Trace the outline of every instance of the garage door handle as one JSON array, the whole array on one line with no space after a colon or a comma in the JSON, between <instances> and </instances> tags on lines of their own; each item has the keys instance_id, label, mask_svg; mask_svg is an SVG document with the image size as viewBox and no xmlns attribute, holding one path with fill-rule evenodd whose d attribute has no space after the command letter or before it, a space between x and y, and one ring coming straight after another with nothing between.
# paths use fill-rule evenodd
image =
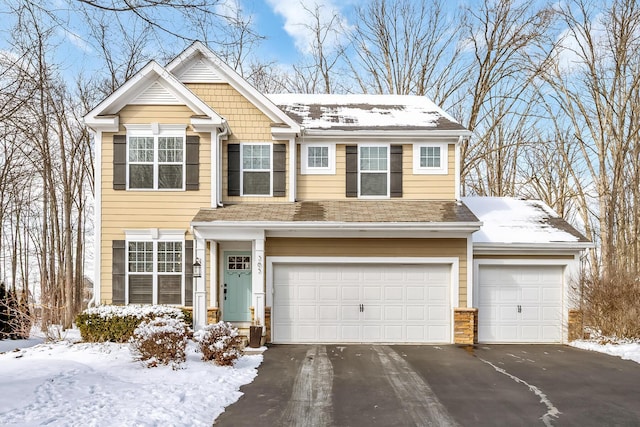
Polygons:
<instances>
[{"instance_id":1,"label":"garage door handle","mask_svg":"<svg viewBox=\"0 0 640 427\"><path fill-rule=\"evenodd\" d=\"M520 313L521 313L521 309L522 311L521 306L522 305L518 305L517 308L517 312Z\"/></svg>"},{"instance_id":2,"label":"garage door handle","mask_svg":"<svg viewBox=\"0 0 640 427\"><path fill-rule=\"evenodd\" d=\"M364 311L364 307L363 304L360 304L360 312L363 312Z\"/></svg>"}]
</instances>

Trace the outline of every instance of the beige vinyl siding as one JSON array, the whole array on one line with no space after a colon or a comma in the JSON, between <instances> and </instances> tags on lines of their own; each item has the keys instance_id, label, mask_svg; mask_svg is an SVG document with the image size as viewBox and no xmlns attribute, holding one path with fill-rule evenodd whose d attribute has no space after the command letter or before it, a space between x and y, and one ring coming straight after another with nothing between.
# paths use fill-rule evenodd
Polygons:
<instances>
[{"instance_id":1,"label":"beige vinyl siding","mask_svg":"<svg viewBox=\"0 0 640 427\"><path fill-rule=\"evenodd\" d=\"M403 198L410 199L455 200L455 144L448 144L448 171L447 175L426 174L413 175L413 147L410 143L403 145Z\"/></svg>"},{"instance_id":2,"label":"beige vinyl siding","mask_svg":"<svg viewBox=\"0 0 640 427\"><path fill-rule=\"evenodd\" d=\"M222 195L223 203L260 202L287 202L289 193L289 180L287 171L286 197L227 196L228 179L227 174L227 144L231 143L254 142L264 142L283 143L287 144L287 166L288 164L289 152L288 141L272 141L271 127L272 123L270 119L248 100L231 86L226 83L196 83L186 84L195 94L228 121L232 133L227 140L223 142L222 163Z\"/></svg>"},{"instance_id":3,"label":"beige vinyl siding","mask_svg":"<svg viewBox=\"0 0 640 427\"><path fill-rule=\"evenodd\" d=\"M319 238L268 238L265 243L265 256L276 256L353 257L450 257L459 259L459 296L458 307L466 307L467 301L467 239L380 239L376 238L368 239L359 239L349 238L341 239Z\"/></svg>"},{"instance_id":4,"label":"beige vinyl siding","mask_svg":"<svg viewBox=\"0 0 640 427\"><path fill-rule=\"evenodd\" d=\"M100 303L110 303L112 298L112 240L125 240L124 229L147 229L151 228L184 230L186 238L192 238L188 233L191 220L201 207L211 207L211 139L208 133L198 134L191 132L187 126L187 135L200 135L199 156L200 167L199 174L199 191L155 191L137 190L133 191L113 190L113 133L103 134L101 174L102 172L101 246L100 250L101 268L100 276L101 284ZM132 105L126 107L120 112L121 134L125 133L124 123L146 124L156 122L163 124L189 124L193 112L185 106Z\"/></svg>"},{"instance_id":5,"label":"beige vinyl siding","mask_svg":"<svg viewBox=\"0 0 640 427\"><path fill-rule=\"evenodd\" d=\"M409 144L403 144L403 198L417 200L453 200L455 196L455 144L448 144L448 175L425 174L413 175L413 146ZM301 175L300 168L302 160L300 146L297 150L297 200L303 201L308 200L325 200L346 199L346 144L337 144L336 149L336 175Z\"/></svg>"},{"instance_id":6,"label":"beige vinyl siding","mask_svg":"<svg viewBox=\"0 0 640 427\"><path fill-rule=\"evenodd\" d=\"M324 200L345 199L346 187L346 161L345 154L346 152L345 145L336 145L336 171L335 175L303 175L300 173L301 157L301 150L299 145L297 148L297 200Z\"/></svg>"}]
</instances>

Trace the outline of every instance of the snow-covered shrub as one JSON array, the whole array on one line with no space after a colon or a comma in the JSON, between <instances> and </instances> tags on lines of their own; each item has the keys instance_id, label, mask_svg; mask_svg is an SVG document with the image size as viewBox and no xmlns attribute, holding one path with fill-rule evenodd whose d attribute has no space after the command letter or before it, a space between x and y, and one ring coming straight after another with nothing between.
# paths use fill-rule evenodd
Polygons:
<instances>
[{"instance_id":1,"label":"snow-covered shrub","mask_svg":"<svg viewBox=\"0 0 640 427\"><path fill-rule=\"evenodd\" d=\"M220 366L231 366L242 355L243 345L242 340L238 333L238 329L227 323L222 321L215 324L209 325L194 333L194 338L198 343L199 349L202 353L202 360L207 361L213 361Z\"/></svg>"},{"instance_id":2,"label":"snow-covered shrub","mask_svg":"<svg viewBox=\"0 0 640 427\"><path fill-rule=\"evenodd\" d=\"M85 342L103 342L107 341L127 343L137 326L143 321L158 318L170 318L185 321L185 314L183 310L176 307L157 305L133 305L121 306L106 305L89 308L76 317L76 324Z\"/></svg>"},{"instance_id":3,"label":"snow-covered shrub","mask_svg":"<svg viewBox=\"0 0 640 427\"><path fill-rule=\"evenodd\" d=\"M166 365L172 364L173 369L177 369L186 359L185 349L190 335L189 328L183 320L173 318L162 317L143 321L135 329L132 336L129 341L130 345L130 350L136 360L144 362L147 367L157 367L159 364Z\"/></svg>"}]
</instances>

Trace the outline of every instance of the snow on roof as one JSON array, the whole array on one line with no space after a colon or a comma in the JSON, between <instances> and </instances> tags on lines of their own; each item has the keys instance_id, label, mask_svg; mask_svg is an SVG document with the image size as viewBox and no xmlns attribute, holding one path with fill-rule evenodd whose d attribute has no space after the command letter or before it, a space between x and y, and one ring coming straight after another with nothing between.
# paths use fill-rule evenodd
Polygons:
<instances>
[{"instance_id":1,"label":"snow on roof","mask_svg":"<svg viewBox=\"0 0 640 427\"><path fill-rule=\"evenodd\" d=\"M483 224L480 230L474 233L472 237L474 243L544 243L567 242L585 242L589 241L542 201L536 200L526 200L504 197L465 197L461 199Z\"/></svg>"},{"instance_id":2,"label":"snow on roof","mask_svg":"<svg viewBox=\"0 0 640 427\"><path fill-rule=\"evenodd\" d=\"M400 129L466 131L458 122L425 96L395 95L293 94L272 94L267 97L287 114L301 125L308 129L361 130L396 130Z\"/></svg>"}]
</instances>

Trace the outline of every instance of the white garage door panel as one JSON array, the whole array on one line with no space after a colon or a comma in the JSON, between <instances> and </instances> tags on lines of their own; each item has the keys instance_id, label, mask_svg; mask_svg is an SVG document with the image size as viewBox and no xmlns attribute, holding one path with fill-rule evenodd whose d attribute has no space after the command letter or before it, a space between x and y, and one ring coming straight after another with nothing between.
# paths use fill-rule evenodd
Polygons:
<instances>
[{"instance_id":1,"label":"white garage door panel","mask_svg":"<svg viewBox=\"0 0 640 427\"><path fill-rule=\"evenodd\" d=\"M485 342L562 342L562 309L563 265L479 265L478 276L479 340Z\"/></svg>"},{"instance_id":2,"label":"white garage door panel","mask_svg":"<svg viewBox=\"0 0 640 427\"><path fill-rule=\"evenodd\" d=\"M277 343L342 342L450 342L450 300L450 265L346 264L275 264L273 275L274 300L272 313L273 341ZM361 303L365 310L360 311Z\"/></svg>"}]
</instances>

